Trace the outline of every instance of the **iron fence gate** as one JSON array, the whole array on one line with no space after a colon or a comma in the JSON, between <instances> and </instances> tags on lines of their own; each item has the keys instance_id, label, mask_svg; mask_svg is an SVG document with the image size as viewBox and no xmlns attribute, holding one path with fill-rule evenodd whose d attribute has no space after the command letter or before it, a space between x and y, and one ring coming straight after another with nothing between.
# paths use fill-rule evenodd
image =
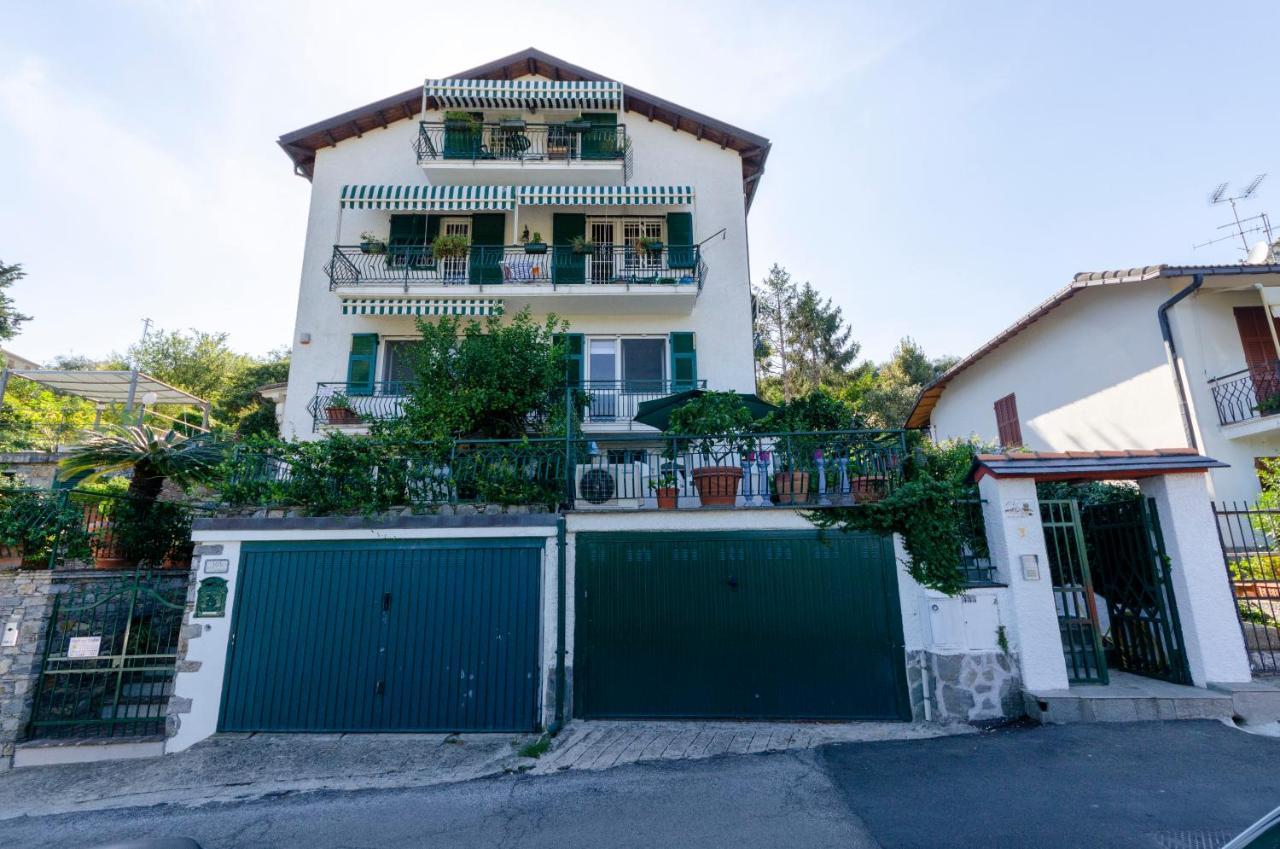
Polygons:
<instances>
[{"instance_id":1,"label":"iron fence gate","mask_svg":"<svg viewBox=\"0 0 1280 849\"><path fill-rule=\"evenodd\" d=\"M1069 681L1076 683L1108 683L1108 672L1103 650L1094 590L1078 502L1073 499L1061 500L1045 500L1040 502L1041 518L1046 543L1053 594L1059 622Z\"/></svg>"},{"instance_id":2,"label":"iron fence gate","mask_svg":"<svg viewBox=\"0 0 1280 849\"><path fill-rule=\"evenodd\" d=\"M1280 510L1241 502L1213 504L1226 567L1252 671L1263 674L1280 674Z\"/></svg>"},{"instance_id":3,"label":"iron fence gate","mask_svg":"<svg viewBox=\"0 0 1280 849\"><path fill-rule=\"evenodd\" d=\"M1153 500L1134 498L1083 506L1081 516L1095 594L1105 611L1104 641L1110 664L1117 669L1183 684L1191 683L1170 575L1170 562L1166 552Z\"/></svg>"},{"instance_id":4,"label":"iron fence gate","mask_svg":"<svg viewBox=\"0 0 1280 849\"><path fill-rule=\"evenodd\" d=\"M183 619L187 590L186 577L141 571L104 581L94 581L55 596L43 657L43 664L28 732L30 738L126 737L156 735L164 732L165 715L175 676L178 638Z\"/></svg>"}]
</instances>

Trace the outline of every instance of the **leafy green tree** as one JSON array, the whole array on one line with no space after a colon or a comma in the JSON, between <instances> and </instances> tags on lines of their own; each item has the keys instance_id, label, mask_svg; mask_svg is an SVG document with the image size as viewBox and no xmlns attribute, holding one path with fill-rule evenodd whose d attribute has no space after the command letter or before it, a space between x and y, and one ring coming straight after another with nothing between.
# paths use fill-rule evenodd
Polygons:
<instances>
[{"instance_id":1,"label":"leafy green tree","mask_svg":"<svg viewBox=\"0 0 1280 849\"><path fill-rule=\"evenodd\" d=\"M255 364L252 357L233 350L228 343L228 334L224 332L206 332L193 329L189 331L160 331L150 334L142 341L130 347L125 355L112 355L111 368L128 368L129 364L162 381L220 405L236 387L236 377Z\"/></svg>"},{"instance_id":2,"label":"leafy green tree","mask_svg":"<svg viewBox=\"0 0 1280 849\"><path fill-rule=\"evenodd\" d=\"M874 382L866 391L860 400L859 408L874 426L886 428L902 427L923 387L941 375L959 360L953 357L929 358L921 346L910 337L904 337L894 351L892 357L877 370Z\"/></svg>"},{"instance_id":3,"label":"leafy green tree","mask_svg":"<svg viewBox=\"0 0 1280 849\"><path fill-rule=\"evenodd\" d=\"M852 339L852 330L844 321L841 308L833 306L830 298L824 299L807 281L797 291L786 326L786 348L782 358L789 362L787 373L791 380L793 394L801 394L825 387L836 387L843 383L848 369L853 365L861 346Z\"/></svg>"},{"instance_id":4,"label":"leafy green tree","mask_svg":"<svg viewBox=\"0 0 1280 849\"><path fill-rule=\"evenodd\" d=\"M539 325L525 309L507 319L491 315L482 322L446 316L432 322L419 319L417 325L422 341L412 349L413 373L403 419L375 426L377 434L421 440L437 440L461 437L486 438L519 438L540 420L552 423L563 420L566 351L556 336L568 329L554 314Z\"/></svg>"},{"instance_id":5,"label":"leafy green tree","mask_svg":"<svg viewBox=\"0 0 1280 849\"><path fill-rule=\"evenodd\" d=\"M21 264L7 265L0 260L0 341L5 341L13 338L18 334L20 326L26 321L30 320L30 316L18 313L11 299L5 290L26 276Z\"/></svg>"},{"instance_id":6,"label":"leafy green tree","mask_svg":"<svg viewBox=\"0 0 1280 849\"><path fill-rule=\"evenodd\" d=\"M26 450L51 451L74 439L79 432L88 428L93 424L95 413L94 405L85 399L54 392L34 382L13 377L7 385L3 403L0 407L0 451L15 451Z\"/></svg>"},{"instance_id":7,"label":"leafy green tree","mask_svg":"<svg viewBox=\"0 0 1280 849\"><path fill-rule=\"evenodd\" d=\"M233 375L230 385L223 390L221 399L213 410L213 417L236 432L241 437L252 435L275 435L277 428L275 414L275 403L259 396L258 388L266 384L284 382L288 377L290 362L288 350L282 348L271 351L264 357L256 359Z\"/></svg>"}]
</instances>

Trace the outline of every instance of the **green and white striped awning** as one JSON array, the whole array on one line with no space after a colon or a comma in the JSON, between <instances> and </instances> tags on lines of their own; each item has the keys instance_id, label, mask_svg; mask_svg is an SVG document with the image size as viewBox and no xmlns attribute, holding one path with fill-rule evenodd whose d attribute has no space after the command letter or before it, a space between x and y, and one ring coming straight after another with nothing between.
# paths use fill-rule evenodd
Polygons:
<instances>
[{"instance_id":1,"label":"green and white striped awning","mask_svg":"<svg viewBox=\"0 0 1280 849\"><path fill-rule=\"evenodd\" d=\"M348 185L342 188L340 203L341 208L381 210L426 211L501 211L514 209L514 188L506 186Z\"/></svg>"},{"instance_id":2,"label":"green and white striped awning","mask_svg":"<svg viewBox=\"0 0 1280 849\"><path fill-rule=\"evenodd\" d=\"M441 298L421 299L397 297L376 298L360 297L343 297L341 301L343 315L481 316L496 315L503 313L503 300L479 298Z\"/></svg>"},{"instance_id":3,"label":"green and white striped awning","mask_svg":"<svg viewBox=\"0 0 1280 849\"><path fill-rule=\"evenodd\" d=\"M442 107L481 108L503 108L582 109L621 110L623 101L623 85L613 81L581 81L575 82L528 79L508 80L427 79L424 85L425 96L436 100Z\"/></svg>"},{"instance_id":4,"label":"green and white striped awning","mask_svg":"<svg viewBox=\"0 0 1280 849\"><path fill-rule=\"evenodd\" d=\"M521 205L688 205L694 202L694 187L689 185L648 186L642 185L620 185L602 186L575 185L571 186L516 186L516 202Z\"/></svg>"}]
</instances>

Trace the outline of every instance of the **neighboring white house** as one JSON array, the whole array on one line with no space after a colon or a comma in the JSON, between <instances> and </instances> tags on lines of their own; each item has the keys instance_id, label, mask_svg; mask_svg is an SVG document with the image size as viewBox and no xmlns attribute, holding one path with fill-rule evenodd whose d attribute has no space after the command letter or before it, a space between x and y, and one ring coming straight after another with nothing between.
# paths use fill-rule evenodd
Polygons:
<instances>
[{"instance_id":1,"label":"neighboring white house","mask_svg":"<svg viewBox=\"0 0 1280 849\"><path fill-rule=\"evenodd\" d=\"M1230 465L1211 472L1211 491L1217 500L1252 500L1259 491L1255 460L1280 455L1280 327L1271 304L1280 303L1280 264L1215 266L1157 266L1077 275L1068 285L925 388L908 419L907 427L929 427L936 438L969 437L1039 451L1065 451L1191 448Z\"/></svg>"},{"instance_id":2,"label":"neighboring white house","mask_svg":"<svg viewBox=\"0 0 1280 849\"><path fill-rule=\"evenodd\" d=\"M25 358L4 349L0 349L0 367L12 370L31 369L35 369L39 368L39 364L34 361Z\"/></svg>"},{"instance_id":3,"label":"neighboring white house","mask_svg":"<svg viewBox=\"0 0 1280 849\"><path fill-rule=\"evenodd\" d=\"M398 415L407 369L404 346L416 338L415 317L444 314L479 315L529 308L536 319L553 313L569 322L593 402L585 424L588 430L630 429L636 403L692 386L754 392L746 216L770 147L767 139L531 49L283 135L279 143L313 184L282 436L309 439L330 429L329 398L341 391L365 419ZM429 247L439 235L456 235L470 245L461 256L434 258ZM595 245L586 254L571 247L576 236ZM662 250L638 250L641 238L663 243Z\"/></svg>"}]
</instances>

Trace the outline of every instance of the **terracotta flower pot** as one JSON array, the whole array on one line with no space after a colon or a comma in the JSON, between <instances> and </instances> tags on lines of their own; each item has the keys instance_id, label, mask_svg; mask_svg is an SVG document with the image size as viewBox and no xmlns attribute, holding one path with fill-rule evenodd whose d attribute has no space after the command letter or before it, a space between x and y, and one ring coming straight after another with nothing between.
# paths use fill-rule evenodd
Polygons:
<instances>
[{"instance_id":1,"label":"terracotta flower pot","mask_svg":"<svg viewBox=\"0 0 1280 849\"><path fill-rule=\"evenodd\" d=\"M810 476L808 472L795 471L774 473L774 484L777 504L795 504L807 502L808 498L810 482Z\"/></svg>"},{"instance_id":2,"label":"terracotta flower pot","mask_svg":"<svg viewBox=\"0 0 1280 849\"><path fill-rule=\"evenodd\" d=\"M22 565L23 559L19 551L16 547L4 546L0 546L0 571L10 571L18 568Z\"/></svg>"},{"instance_id":3,"label":"terracotta flower pot","mask_svg":"<svg viewBox=\"0 0 1280 849\"><path fill-rule=\"evenodd\" d=\"M329 424L338 425L345 425L358 424L360 421L359 415L349 408L329 407L326 410L327 420Z\"/></svg>"},{"instance_id":4,"label":"terracotta flower pot","mask_svg":"<svg viewBox=\"0 0 1280 849\"><path fill-rule=\"evenodd\" d=\"M695 468L692 473L695 486L702 506L731 506L735 504L738 485L743 475L741 467L719 466Z\"/></svg>"},{"instance_id":5,"label":"terracotta flower pot","mask_svg":"<svg viewBox=\"0 0 1280 849\"><path fill-rule=\"evenodd\" d=\"M666 510L672 510L677 508L677 496L678 490L674 487L662 487L656 489L656 496L658 508Z\"/></svg>"},{"instance_id":6,"label":"terracotta flower pot","mask_svg":"<svg viewBox=\"0 0 1280 849\"><path fill-rule=\"evenodd\" d=\"M862 476L851 479L850 484L850 495L855 503L866 503L877 502L885 496L887 489L887 479L881 476Z\"/></svg>"}]
</instances>

